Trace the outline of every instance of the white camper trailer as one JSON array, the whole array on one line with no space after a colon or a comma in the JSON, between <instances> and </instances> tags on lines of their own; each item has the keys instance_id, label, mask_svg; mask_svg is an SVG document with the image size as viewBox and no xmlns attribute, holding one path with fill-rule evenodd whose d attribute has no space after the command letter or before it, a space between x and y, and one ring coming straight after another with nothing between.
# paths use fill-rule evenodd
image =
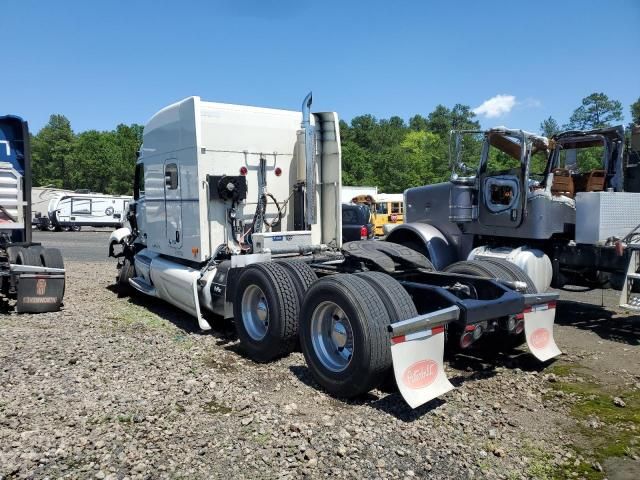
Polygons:
<instances>
[{"instance_id":1,"label":"white camper trailer","mask_svg":"<svg viewBox=\"0 0 640 480\"><path fill-rule=\"evenodd\" d=\"M73 193L69 194L62 194L51 199L48 208L48 216L54 228L59 229L65 229L78 230L83 226L113 228L121 227L125 219L128 206L133 197L128 196L115 196L92 193Z\"/></svg>"},{"instance_id":2,"label":"white camper trailer","mask_svg":"<svg viewBox=\"0 0 640 480\"><path fill-rule=\"evenodd\" d=\"M523 330L534 331L545 342L528 342L533 353L544 361L559 353L552 336L555 295L526 295L516 291L526 286L505 269L502 280L436 273L427 258L408 248L386 242L351 242L341 245L341 148L337 113L310 113L311 94L307 95L300 112L206 102L193 96L162 109L146 124L134 181L134 197L129 214L130 227L117 230L110 236L109 255L119 257L117 284L120 294L137 292L167 301L195 317L201 329L209 330L211 313L233 319L242 348L253 360L266 361L291 352L298 340L312 375L326 390L340 396L357 396L375 387L392 368L404 398L413 408L451 389L443 369L444 325L451 325L450 332L461 331L460 343L467 346L486 332L501 329L518 336Z\"/></svg>"}]
</instances>

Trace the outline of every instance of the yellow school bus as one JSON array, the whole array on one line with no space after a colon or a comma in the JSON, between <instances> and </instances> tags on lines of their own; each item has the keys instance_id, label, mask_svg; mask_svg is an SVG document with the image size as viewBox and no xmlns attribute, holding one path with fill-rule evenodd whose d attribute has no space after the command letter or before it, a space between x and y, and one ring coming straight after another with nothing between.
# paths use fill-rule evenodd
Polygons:
<instances>
[{"instance_id":1,"label":"yellow school bus","mask_svg":"<svg viewBox=\"0 0 640 480\"><path fill-rule=\"evenodd\" d=\"M382 193L374 196L368 195L360 195L353 198L351 202L369 205L371 209L373 216L376 236L383 236L386 234L384 230L385 225L403 224L404 216L404 203L403 194L386 194Z\"/></svg>"}]
</instances>

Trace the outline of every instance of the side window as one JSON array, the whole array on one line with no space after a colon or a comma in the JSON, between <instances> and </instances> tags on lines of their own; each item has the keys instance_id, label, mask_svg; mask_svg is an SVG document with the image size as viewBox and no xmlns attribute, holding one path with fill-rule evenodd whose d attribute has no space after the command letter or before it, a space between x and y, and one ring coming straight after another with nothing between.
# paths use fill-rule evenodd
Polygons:
<instances>
[{"instance_id":1,"label":"side window","mask_svg":"<svg viewBox=\"0 0 640 480\"><path fill-rule=\"evenodd\" d=\"M604 146L594 146L594 147L574 149L563 149L559 151L559 159L558 166L569 170L575 173L585 173L594 170L604 169L603 161L604 151Z\"/></svg>"},{"instance_id":2,"label":"side window","mask_svg":"<svg viewBox=\"0 0 640 480\"><path fill-rule=\"evenodd\" d=\"M379 214L387 214L388 212L387 203L385 202L381 202L383 203L377 203L376 206L376 213Z\"/></svg>"},{"instance_id":3,"label":"side window","mask_svg":"<svg viewBox=\"0 0 640 480\"><path fill-rule=\"evenodd\" d=\"M144 164L141 163L136 165L135 175L134 182L134 199L138 200L137 199L145 195L144 174Z\"/></svg>"},{"instance_id":4,"label":"side window","mask_svg":"<svg viewBox=\"0 0 640 480\"><path fill-rule=\"evenodd\" d=\"M393 204L392 202L391 213L394 214L402 214L403 212L402 206L403 204L399 202L394 202Z\"/></svg>"},{"instance_id":5,"label":"side window","mask_svg":"<svg viewBox=\"0 0 640 480\"><path fill-rule=\"evenodd\" d=\"M91 199L73 198L71 200L71 213L76 215L81 214L86 214L90 215L92 210L91 209Z\"/></svg>"},{"instance_id":6,"label":"side window","mask_svg":"<svg viewBox=\"0 0 640 480\"><path fill-rule=\"evenodd\" d=\"M178 187L178 169L176 164L172 163L165 166L165 185L168 190L176 190Z\"/></svg>"}]
</instances>

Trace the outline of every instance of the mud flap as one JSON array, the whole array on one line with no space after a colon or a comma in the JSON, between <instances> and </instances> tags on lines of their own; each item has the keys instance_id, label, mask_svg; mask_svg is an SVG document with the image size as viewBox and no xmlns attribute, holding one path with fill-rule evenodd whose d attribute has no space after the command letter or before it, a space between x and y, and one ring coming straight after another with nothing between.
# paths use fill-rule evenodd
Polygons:
<instances>
[{"instance_id":1,"label":"mud flap","mask_svg":"<svg viewBox=\"0 0 640 480\"><path fill-rule=\"evenodd\" d=\"M417 407L449 391L454 388L447 378L444 369L443 360L445 340L444 327L436 327L400 336L392 337L391 350L395 377L400 392L407 403L413 408Z\"/></svg>"},{"instance_id":2,"label":"mud flap","mask_svg":"<svg viewBox=\"0 0 640 480\"><path fill-rule=\"evenodd\" d=\"M64 275L45 275L23 274L18 276L17 293L17 300L16 311L19 313L41 313L46 312L59 311L61 305L64 292L65 279Z\"/></svg>"},{"instance_id":3,"label":"mud flap","mask_svg":"<svg viewBox=\"0 0 640 480\"><path fill-rule=\"evenodd\" d=\"M525 334L528 347L535 357L544 362L562 353L556 345L553 334L553 328L555 317L555 301L547 303L529 306L524 311Z\"/></svg>"}]
</instances>

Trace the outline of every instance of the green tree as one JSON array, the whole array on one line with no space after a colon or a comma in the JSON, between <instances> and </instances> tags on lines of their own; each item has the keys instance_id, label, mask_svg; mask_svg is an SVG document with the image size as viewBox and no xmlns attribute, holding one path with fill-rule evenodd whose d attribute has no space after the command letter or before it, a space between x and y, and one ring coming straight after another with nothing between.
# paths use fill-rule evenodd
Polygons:
<instances>
[{"instance_id":1,"label":"green tree","mask_svg":"<svg viewBox=\"0 0 640 480\"><path fill-rule=\"evenodd\" d=\"M33 162L34 185L53 185L63 188L69 188L69 163L72 153L75 139L70 122L64 115L56 114L50 116L49 122L34 136L31 147Z\"/></svg>"},{"instance_id":2,"label":"green tree","mask_svg":"<svg viewBox=\"0 0 640 480\"><path fill-rule=\"evenodd\" d=\"M560 127L556 120L551 116L541 122L540 127L540 133L544 136L550 138L561 131Z\"/></svg>"},{"instance_id":3,"label":"green tree","mask_svg":"<svg viewBox=\"0 0 640 480\"><path fill-rule=\"evenodd\" d=\"M582 104L574 111L569 120L568 128L573 129L585 130L601 128L611 126L613 122L619 122L623 120L622 105L619 101L610 99L603 93L594 93L582 99Z\"/></svg>"},{"instance_id":4,"label":"green tree","mask_svg":"<svg viewBox=\"0 0 640 480\"><path fill-rule=\"evenodd\" d=\"M73 170L71 176L71 185L73 189L84 189L104 193L112 193L108 187L114 176L114 166L118 157L118 151L114 132L102 132L93 130L83 132L78 135L73 154Z\"/></svg>"},{"instance_id":5,"label":"green tree","mask_svg":"<svg viewBox=\"0 0 640 480\"><path fill-rule=\"evenodd\" d=\"M639 99L630 106L631 114L632 119L631 122L637 125L640 125L640 98L637 98Z\"/></svg>"},{"instance_id":6,"label":"green tree","mask_svg":"<svg viewBox=\"0 0 640 480\"><path fill-rule=\"evenodd\" d=\"M457 104L451 109L441 105L437 105L433 111L427 116L427 125L429 131L448 137L451 130L475 130L480 129L480 125L478 121L474 120L475 115L469 106Z\"/></svg>"}]
</instances>

